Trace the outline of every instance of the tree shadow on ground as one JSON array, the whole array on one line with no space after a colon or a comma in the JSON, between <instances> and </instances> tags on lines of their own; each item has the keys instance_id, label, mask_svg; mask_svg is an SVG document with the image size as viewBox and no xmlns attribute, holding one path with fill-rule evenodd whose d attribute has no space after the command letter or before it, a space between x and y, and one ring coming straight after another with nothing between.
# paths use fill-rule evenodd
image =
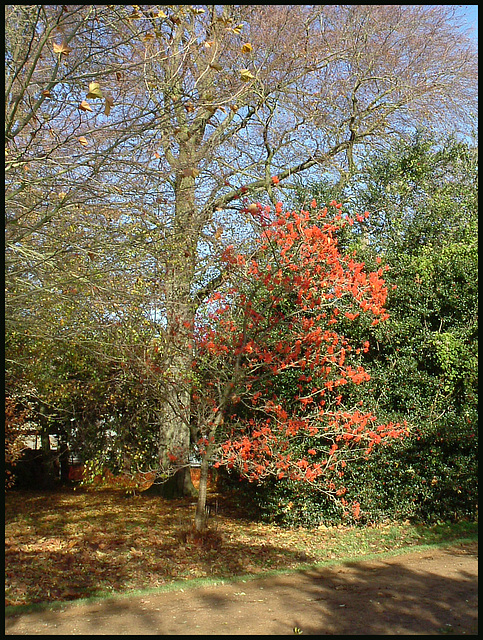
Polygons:
<instances>
[{"instance_id":1,"label":"tree shadow on ground","mask_svg":"<svg viewBox=\"0 0 483 640\"><path fill-rule=\"evenodd\" d=\"M477 576L461 569L455 577L446 577L434 572L405 567L404 558L397 562L382 562L370 565L349 563L337 569L311 572L307 573L308 583L299 592L298 598L304 596L311 611L309 616L299 620L293 618L293 626L301 628L306 635L326 634L341 635L377 635L465 633L477 633ZM279 596L283 602L282 607L288 609L293 601L290 580L279 589ZM287 626L280 623L274 633L286 633Z\"/></svg>"},{"instance_id":2,"label":"tree shadow on ground","mask_svg":"<svg viewBox=\"0 0 483 640\"><path fill-rule=\"evenodd\" d=\"M281 569L308 562L315 562L316 558L302 551L291 550L260 540L245 542L233 540L213 529L200 539L192 538L189 524L170 524L168 536L158 532L143 535L141 544L136 538L136 528L125 534L117 533L116 528L79 533L71 542L58 530L58 537L36 537L30 542L5 540L6 582L10 587L7 597L14 602L17 592L21 604L26 601L30 604L67 601L111 593L121 593L136 589L154 588L181 580L191 581L195 578L229 578L249 573L258 574L269 569Z\"/></svg>"},{"instance_id":3,"label":"tree shadow on ground","mask_svg":"<svg viewBox=\"0 0 483 640\"><path fill-rule=\"evenodd\" d=\"M177 580L200 578L224 578L251 573L260 573L269 568L282 568L294 563L301 563L315 559L303 552L287 550L270 544L254 545L223 541L223 554L219 554L216 547L203 543L175 541L167 543L160 540L153 540L148 555L132 546L130 541L111 541L105 536L100 543L98 535L94 537L85 536L72 548L42 551L41 543L30 551L6 545L7 578L22 592L31 590L30 603L38 603L74 600L98 595L159 586ZM8 575L8 567L17 567L17 575Z\"/></svg>"},{"instance_id":4,"label":"tree shadow on ground","mask_svg":"<svg viewBox=\"0 0 483 640\"><path fill-rule=\"evenodd\" d=\"M156 587L178 580L206 577L219 578L260 572L268 568L285 568L316 559L301 551L289 550L267 542L264 536L241 540L233 532L237 525L235 521L219 521L219 526L211 520L213 535L201 541L182 535L190 530L194 505L188 500L162 501L159 497L127 499L120 494L101 493L80 495L69 492L51 493L26 492L18 494L19 501L8 501L6 520L7 527L6 542L6 602L15 605L71 600L109 593Z\"/></svg>"},{"instance_id":5,"label":"tree shadow on ground","mask_svg":"<svg viewBox=\"0 0 483 640\"><path fill-rule=\"evenodd\" d=\"M322 635L477 634L477 566L471 548L452 549L402 555L382 560L354 562L263 578L174 591L108 599L101 602L69 607L64 611L47 611L18 618L7 618L7 633L13 635L37 632L134 635L219 635L293 635L293 629L298 628L306 635Z\"/></svg>"},{"instance_id":6,"label":"tree shadow on ground","mask_svg":"<svg viewBox=\"0 0 483 640\"><path fill-rule=\"evenodd\" d=\"M7 502L6 523L12 525L6 538L6 580L10 602L17 604L75 600L104 593L119 593L142 589L154 589L181 580L186 580L186 592L195 594L190 583L195 578L225 579L248 574L263 576L267 569L282 570L320 561L320 549L300 551L271 540L265 528L240 522L237 512L220 503L221 514L211 520L214 536L198 541L188 535L194 504L187 500L168 501L144 497L130 499L105 493L79 495L67 492L49 495L18 493L18 500ZM308 581L296 587L296 574L275 580L287 581L276 598L275 615L268 617L273 633L285 633L288 625L299 627L306 633L354 633L344 624L347 619L352 626L358 616L365 620L360 633L382 633L374 622L387 615L397 627L397 615L401 616L403 629L419 607L419 619L430 621L430 611L442 629L446 625L444 612L457 623L459 615L470 622L474 578L461 574L445 577L428 569L424 575L401 559L400 576L391 561L375 570L365 565L360 571L355 564L350 578L340 571L336 578L317 577L322 569L306 573ZM244 597L226 595L211 588L196 596L196 611L211 611L206 623L212 629L212 614L222 632L233 619L230 606L242 605ZM110 619L113 607L121 607L127 614L148 616L144 608L121 599L105 600L104 610ZM256 634L268 632L260 622L267 619L267 611L254 610L247 614L250 624L258 624ZM454 607L445 598L445 588L458 599L458 584L462 594L468 587L470 595ZM300 618L292 615L290 602L302 598L307 612ZM165 629L166 623L154 614L153 623L163 633L180 633ZM229 612L228 618L216 618L218 610ZM350 603L332 599L344 595L350 598ZM209 606L208 596L213 598L214 612ZM189 611L194 599L186 603ZM459 551L453 547L451 558ZM170 594L158 594L159 599Z\"/></svg>"}]
</instances>

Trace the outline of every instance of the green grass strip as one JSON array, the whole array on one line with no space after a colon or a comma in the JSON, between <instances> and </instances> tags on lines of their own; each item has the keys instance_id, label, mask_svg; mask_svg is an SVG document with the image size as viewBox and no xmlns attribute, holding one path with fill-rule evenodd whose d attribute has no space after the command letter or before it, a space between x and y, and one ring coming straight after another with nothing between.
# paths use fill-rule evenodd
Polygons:
<instances>
[{"instance_id":1,"label":"green grass strip","mask_svg":"<svg viewBox=\"0 0 483 640\"><path fill-rule=\"evenodd\" d=\"M377 560L412 553L422 552L434 549L446 548L462 544L467 544L479 541L477 533L467 537L402 547L393 550L360 555L343 556L314 563L299 564L296 568L286 569L268 570L255 574L244 574L232 577L222 578L194 578L186 581L178 580L168 584L153 588L141 590L133 590L126 592L100 592L95 595L73 601L62 601L31 604L27 605L5 606L5 617L14 616L43 611L51 611L71 607L95 603L114 598L121 599L159 594L176 591L234 583L292 574L303 571L348 563L357 563L365 561Z\"/></svg>"}]
</instances>

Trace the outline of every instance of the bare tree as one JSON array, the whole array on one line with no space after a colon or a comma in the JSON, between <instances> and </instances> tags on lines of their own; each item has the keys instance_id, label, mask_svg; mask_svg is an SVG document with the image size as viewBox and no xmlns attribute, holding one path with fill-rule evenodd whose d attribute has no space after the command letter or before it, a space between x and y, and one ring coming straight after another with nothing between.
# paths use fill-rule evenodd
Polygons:
<instances>
[{"instance_id":1,"label":"bare tree","mask_svg":"<svg viewBox=\"0 0 483 640\"><path fill-rule=\"evenodd\" d=\"M75 273L83 261L90 262L98 254L108 257L109 233L113 244L123 243L132 246L135 238L126 238L126 215L133 216L130 188L124 178L128 171L118 148L129 154L129 147L146 125L152 127L156 117L142 106L138 109L135 95L123 90L126 75L134 67L129 34L112 29L113 12L104 6L6 6L6 116L5 125L6 147L6 229L7 323L17 323L22 309L43 296L51 284L59 291L78 286L80 280L86 282L86 274Z\"/></svg>"}]
</instances>

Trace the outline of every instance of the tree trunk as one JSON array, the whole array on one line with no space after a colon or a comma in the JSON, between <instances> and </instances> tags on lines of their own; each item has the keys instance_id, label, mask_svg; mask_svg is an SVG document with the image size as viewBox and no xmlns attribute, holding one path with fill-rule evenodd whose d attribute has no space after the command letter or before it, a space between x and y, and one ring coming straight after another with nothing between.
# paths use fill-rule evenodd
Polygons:
<instances>
[{"instance_id":1,"label":"tree trunk","mask_svg":"<svg viewBox=\"0 0 483 640\"><path fill-rule=\"evenodd\" d=\"M191 404L190 391L188 387L192 365L192 355L191 342L185 337L184 349L181 340L176 340L176 348L181 351L171 358L171 366L168 377L165 402L161 413L158 446L158 454L161 473L168 476L164 482L152 485L149 492L169 499L188 496L196 496L197 492L191 480L189 460L190 446L190 412Z\"/></svg>"},{"instance_id":2,"label":"tree trunk","mask_svg":"<svg viewBox=\"0 0 483 640\"><path fill-rule=\"evenodd\" d=\"M208 453L204 455L201 463L198 499L195 515L194 525L196 531L203 531L206 525L206 506L207 490L209 466L209 456Z\"/></svg>"},{"instance_id":3,"label":"tree trunk","mask_svg":"<svg viewBox=\"0 0 483 640\"><path fill-rule=\"evenodd\" d=\"M161 472L169 475L166 481L155 488L153 492L168 498L198 495L192 483L189 466L190 441L191 381L193 354L193 330L196 308L192 295L199 230L195 206L195 182L193 177L180 173L176 178L175 196L176 200L174 221L170 241L172 248L166 264L166 276L165 283L168 354L170 363L165 380L165 396L161 419L158 449Z\"/></svg>"},{"instance_id":4,"label":"tree trunk","mask_svg":"<svg viewBox=\"0 0 483 640\"><path fill-rule=\"evenodd\" d=\"M59 454L60 476L60 480L62 484L68 483L69 479L69 450L67 442L59 439Z\"/></svg>"},{"instance_id":5,"label":"tree trunk","mask_svg":"<svg viewBox=\"0 0 483 640\"><path fill-rule=\"evenodd\" d=\"M196 497L198 493L191 480L190 467L178 469L178 470L164 482L153 484L143 493L146 495L153 495L169 499L181 497Z\"/></svg>"}]
</instances>

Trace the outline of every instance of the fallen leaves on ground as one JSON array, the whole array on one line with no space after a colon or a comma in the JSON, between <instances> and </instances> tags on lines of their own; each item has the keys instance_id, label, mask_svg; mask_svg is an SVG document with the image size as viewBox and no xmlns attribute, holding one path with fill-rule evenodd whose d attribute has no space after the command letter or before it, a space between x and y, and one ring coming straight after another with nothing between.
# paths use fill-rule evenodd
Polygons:
<instances>
[{"instance_id":1,"label":"fallen leaves on ground","mask_svg":"<svg viewBox=\"0 0 483 640\"><path fill-rule=\"evenodd\" d=\"M196 504L191 499L167 500L153 496L125 497L122 492L110 491L64 490L52 493L14 492L6 493L6 605L19 605L77 599L109 592L128 592L133 590L155 588L174 581L203 577L224 578L247 574L258 574L266 570L294 568L333 557L344 548L344 536L348 531L326 527L314 530L286 529L249 520L220 495L220 512L210 520L209 532L202 538L190 533Z\"/></svg>"}]
</instances>

